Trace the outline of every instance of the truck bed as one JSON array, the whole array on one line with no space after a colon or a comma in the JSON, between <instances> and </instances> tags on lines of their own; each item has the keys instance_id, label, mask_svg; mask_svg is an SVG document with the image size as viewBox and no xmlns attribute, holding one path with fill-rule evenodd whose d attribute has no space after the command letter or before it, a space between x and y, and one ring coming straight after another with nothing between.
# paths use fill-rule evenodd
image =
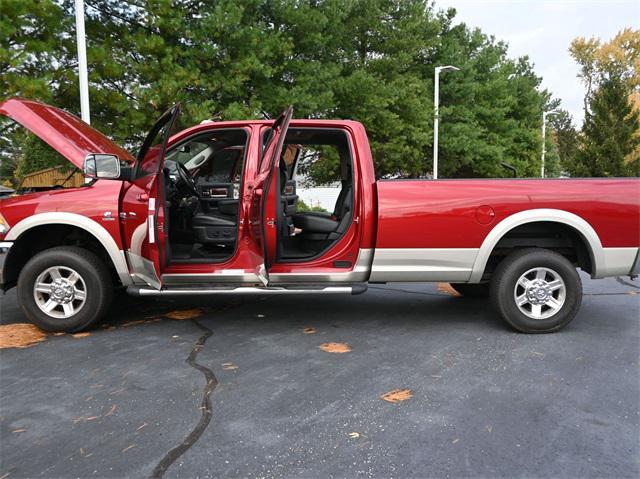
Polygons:
<instances>
[{"instance_id":1,"label":"truck bed","mask_svg":"<svg viewBox=\"0 0 640 479\"><path fill-rule=\"evenodd\" d=\"M560 222L574 228L598 250L592 253L603 257L599 270L591 273L596 277L613 274L629 274L618 265L632 264L640 244L640 179L521 179L417 180L383 180L376 183L378 203L378 220L376 234L376 255L374 259L372 280L389 280L394 277L390 268L402 258L411 262L416 271L415 280L436 277L456 281L478 280L471 275L479 257L496 236L522 224L536 222Z\"/></svg>"}]
</instances>

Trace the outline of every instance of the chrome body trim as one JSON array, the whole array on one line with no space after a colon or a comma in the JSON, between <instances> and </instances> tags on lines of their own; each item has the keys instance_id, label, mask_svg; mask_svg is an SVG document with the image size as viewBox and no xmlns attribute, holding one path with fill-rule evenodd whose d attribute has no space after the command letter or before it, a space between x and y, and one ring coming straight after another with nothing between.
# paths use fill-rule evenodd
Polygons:
<instances>
[{"instance_id":1,"label":"chrome body trim","mask_svg":"<svg viewBox=\"0 0 640 479\"><path fill-rule=\"evenodd\" d=\"M127 288L130 294L142 296L181 296L204 295L211 295L215 294L228 295L262 294L263 295L298 294L352 294L354 289L350 286L331 286L319 289L288 289L280 287L266 287L244 286L240 286L233 288L192 289L188 288L182 289L161 289L163 290L140 288Z\"/></svg>"},{"instance_id":2,"label":"chrome body trim","mask_svg":"<svg viewBox=\"0 0 640 479\"><path fill-rule=\"evenodd\" d=\"M269 284L292 283L341 282L356 283L368 281L374 249L360 249L356 262L352 270L341 272L324 273L318 272L274 273L269 273ZM224 269L212 273L180 274L162 274L162 283L167 285L202 283L263 283L255 272L247 272L241 269Z\"/></svg>"},{"instance_id":3,"label":"chrome body trim","mask_svg":"<svg viewBox=\"0 0 640 479\"><path fill-rule=\"evenodd\" d=\"M82 172L86 180L87 178L94 179L119 179L121 174L121 167L120 162L117 155L113 154L93 153L89 153L85 158L83 162ZM116 158L117 171L115 175L109 176L98 176L97 171L96 156L110 156ZM88 161L93 159L94 163L94 167L96 170L96 175L89 174Z\"/></svg>"},{"instance_id":4,"label":"chrome body trim","mask_svg":"<svg viewBox=\"0 0 640 479\"><path fill-rule=\"evenodd\" d=\"M237 269L231 269L227 270L221 270L211 273L196 273L174 274L162 274L162 283L166 285L191 284L198 283L239 283L248 284L261 283L260 279L255 273Z\"/></svg>"},{"instance_id":5,"label":"chrome body trim","mask_svg":"<svg viewBox=\"0 0 640 479\"><path fill-rule=\"evenodd\" d=\"M366 282L369 278L374 253L374 249L360 249L353 269L342 272L323 273L317 272L274 273L269 273L270 284L275 283L297 283L302 282L306 283L321 282L348 282L353 283Z\"/></svg>"},{"instance_id":6,"label":"chrome body trim","mask_svg":"<svg viewBox=\"0 0 640 479\"><path fill-rule=\"evenodd\" d=\"M439 281L450 281L463 282L469 280L474 262L478 253L478 249L472 248L378 248L375 252L371 269L370 281L379 282L410 281L420 282Z\"/></svg>"},{"instance_id":7,"label":"chrome body trim","mask_svg":"<svg viewBox=\"0 0 640 479\"><path fill-rule=\"evenodd\" d=\"M143 281L147 284L157 289L161 289L161 282L157 275L153 262L144 257L129 251L127 254L129 260L135 277Z\"/></svg>"},{"instance_id":8,"label":"chrome body trim","mask_svg":"<svg viewBox=\"0 0 640 479\"><path fill-rule=\"evenodd\" d=\"M76 226L86 231L91 234L102 244L109 256L123 285L127 286L132 284L126 260L123 251L121 251L113 238L105 228L95 221L85 216L73 213L63 212L49 212L32 215L22 220L12 227L4 240L15 241L21 234L34 227L45 225L62 224Z\"/></svg>"},{"instance_id":9,"label":"chrome body trim","mask_svg":"<svg viewBox=\"0 0 640 479\"><path fill-rule=\"evenodd\" d=\"M485 238L473 265L472 273L467 282L476 283L481 281L487 262L496 245L503 236L516 227L527 223L540 222L555 222L565 224L577 230L588 243L594 268L592 274L592 278L600 278L608 274L606 268L603 248L600 240L596 232L590 224L582 218L572 213L563 210L551 209L531 209L514 214L497 223Z\"/></svg>"},{"instance_id":10,"label":"chrome body trim","mask_svg":"<svg viewBox=\"0 0 640 479\"><path fill-rule=\"evenodd\" d=\"M4 264L9 251L13 244L13 242L6 241L2 241L0 244L0 285L4 285Z\"/></svg>"}]
</instances>

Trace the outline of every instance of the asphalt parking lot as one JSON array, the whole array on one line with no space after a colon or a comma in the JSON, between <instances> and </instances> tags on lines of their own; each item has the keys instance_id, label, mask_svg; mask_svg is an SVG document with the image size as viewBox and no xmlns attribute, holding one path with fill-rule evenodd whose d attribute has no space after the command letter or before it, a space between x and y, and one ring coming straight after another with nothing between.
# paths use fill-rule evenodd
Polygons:
<instances>
[{"instance_id":1,"label":"asphalt parking lot","mask_svg":"<svg viewBox=\"0 0 640 479\"><path fill-rule=\"evenodd\" d=\"M314 296L155 300L119 297L106 324L87 335L50 335L31 347L0 351L0 478L29 477L423 477L559 477L637 477L640 473L640 293L637 282L621 278L593 281L586 279L584 304L576 320L560 333L549 335L523 335L509 331L485 301L455 297L435 285L396 284L375 286L362 296ZM12 291L0 298L2 325L25 322ZM380 398L393 390L400 401L393 403Z\"/></svg>"}]
</instances>

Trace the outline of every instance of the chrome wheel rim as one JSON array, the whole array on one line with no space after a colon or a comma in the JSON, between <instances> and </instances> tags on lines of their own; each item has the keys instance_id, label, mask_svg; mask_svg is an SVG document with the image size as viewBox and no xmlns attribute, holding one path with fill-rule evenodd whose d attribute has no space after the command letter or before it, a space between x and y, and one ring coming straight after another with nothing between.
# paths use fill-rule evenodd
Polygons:
<instances>
[{"instance_id":1,"label":"chrome wheel rim","mask_svg":"<svg viewBox=\"0 0 640 479\"><path fill-rule=\"evenodd\" d=\"M77 271L65 266L53 266L42 272L36 279L33 290L34 297L36 304L43 313L53 318L60 319L64 319L72 317L80 311L86 302L86 285L84 280Z\"/></svg>"},{"instance_id":2,"label":"chrome wheel rim","mask_svg":"<svg viewBox=\"0 0 640 479\"><path fill-rule=\"evenodd\" d=\"M514 288L514 300L519 310L528 317L537 320L542 320L550 318L559 312L563 307L566 297L566 286L561 276L555 271L549 268L541 267L537 267L529 270L520 276Z\"/></svg>"}]
</instances>

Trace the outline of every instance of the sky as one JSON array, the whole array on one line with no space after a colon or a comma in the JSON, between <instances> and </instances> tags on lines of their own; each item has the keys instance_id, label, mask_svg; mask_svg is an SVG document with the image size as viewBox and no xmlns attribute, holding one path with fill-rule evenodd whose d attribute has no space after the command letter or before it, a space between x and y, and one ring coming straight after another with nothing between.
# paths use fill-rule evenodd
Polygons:
<instances>
[{"instance_id":1,"label":"sky","mask_svg":"<svg viewBox=\"0 0 640 479\"><path fill-rule=\"evenodd\" d=\"M542 86L550 91L554 97L562 100L561 107L569 111L577 125L581 125L583 118L584 87L577 76L579 68L568 52L570 42L578 36L595 37L608 40L625 27L639 28L640 24L640 0L435 0L436 8L443 9L451 7L457 9L456 22L479 28L485 33L509 43L509 56L514 57L528 55L533 63L536 73L543 78Z\"/></svg>"}]
</instances>

